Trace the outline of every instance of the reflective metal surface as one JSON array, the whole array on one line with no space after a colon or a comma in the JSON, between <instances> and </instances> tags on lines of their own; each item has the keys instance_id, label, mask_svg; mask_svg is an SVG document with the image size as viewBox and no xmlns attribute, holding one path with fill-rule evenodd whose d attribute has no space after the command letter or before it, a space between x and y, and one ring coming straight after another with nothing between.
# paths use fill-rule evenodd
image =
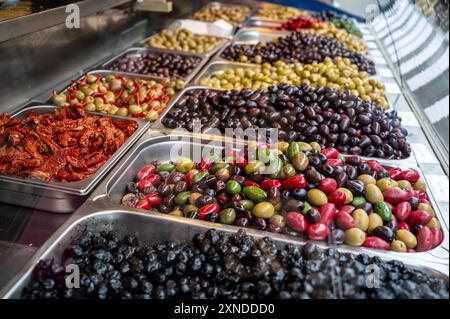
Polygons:
<instances>
[{"instance_id":1,"label":"reflective metal surface","mask_svg":"<svg viewBox=\"0 0 450 319\"><path fill-rule=\"evenodd\" d=\"M79 207L96 185L113 166L117 163L120 158L146 130L150 124L144 120L132 119L138 124L138 128L103 166L94 174L85 179L80 181L64 183L60 182L49 182L38 180L25 179L20 177L0 175L0 201L6 203L60 213L70 213ZM13 113L11 117L21 118L30 112L34 112L38 114L45 114L59 107L54 106L34 106L24 108ZM95 113L98 115L111 118L117 120L124 120L121 118L104 114Z\"/></svg>"}]
</instances>

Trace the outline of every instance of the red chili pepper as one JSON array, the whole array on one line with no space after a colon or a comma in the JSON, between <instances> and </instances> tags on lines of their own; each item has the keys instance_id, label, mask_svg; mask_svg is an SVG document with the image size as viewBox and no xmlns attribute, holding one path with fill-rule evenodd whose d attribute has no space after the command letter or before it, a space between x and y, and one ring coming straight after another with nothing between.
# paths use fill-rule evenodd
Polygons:
<instances>
[{"instance_id":1,"label":"red chili pepper","mask_svg":"<svg viewBox=\"0 0 450 319\"><path fill-rule=\"evenodd\" d=\"M335 219L336 225L339 229L346 230L352 228L354 228L356 224L354 219L350 214L350 213L344 211L340 211L336 214Z\"/></svg>"},{"instance_id":2,"label":"red chili pepper","mask_svg":"<svg viewBox=\"0 0 450 319\"><path fill-rule=\"evenodd\" d=\"M383 192L384 201L394 205L395 205L401 202L408 201L411 197L410 193L406 191L399 188L392 188Z\"/></svg>"},{"instance_id":3,"label":"red chili pepper","mask_svg":"<svg viewBox=\"0 0 450 319\"><path fill-rule=\"evenodd\" d=\"M433 216L429 213L423 210L417 210L412 212L411 212L407 220L407 222L411 225L425 225L429 222L430 222Z\"/></svg>"},{"instance_id":4,"label":"red chili pepper","mask_svg":"<svg viewBox=\"0 0 450 319\"><path fill-rule=\"evenodd\" d=\"M344 164L345 163L341 160L339 159L328 159L326 163L327 164L333 167L342 167Z\"/></svg>"},{"instance_id":5,"label":"red chili pepper","mask_svg":"<svg viewBox=\"0 0 450 319\"><path fill-rule=\"evenodd\" d=\"M143 199L139 200L135 205L135 208L143 209L145 210L149 210L151 208L150 205L147 200Z\"/></svg>"},{"instance_id":6,"label":"red chili pepper","mask_svg":"<svg viewBox=\"0 0 450 319\"><path fill-rule=\"evenodd\" d=\"M162 202L162 200L161 196L157 193L153 193L145 196L145 198L151 207L155 207L160 205Z\"/></svg>"},{"instance_id":7,"label":"red chili pepper","mask_svg":"<svg viewBox=\"0 0 450 319\"><path fill-rule=\"evenodd\" d=\"M426 226L424 226L416 233L417 243L416 250L419 252L427 251L432 249L433 247L434 241L433 234L430 228Z\"/></svg>"},{"instance_id":8,"label":"red chili pepper","mask_svg":"<svg viewBox=\"0 0 450 319\"><path fill-rule=\"evenodd\" d=\"M342 205L344 204L346 200L346 196L345 193L341 192L336 190L337 191L331 192L333 193L328 194L328 201L338 206Z\"/></svg>"},{"instance_id":9,"label":"red chili pepper","mask_svg":"<svg viewBox=\"0 0 450 319\"><path fill-rule=\"evenodd\" d=\"M392 168L388 170L388 176L393 180L398 180L401 173L401 169L399 168Z\"/></svg>"},{"instance_id":10,"label":"red chili pepper","mask_svg":"<svg viewBox=\"0 0 450 319\"><path fill-rule=\"evenodd\" d=\"M301 214L297 212L293 211L294 212L289 212L286 214L285 221L288 226L292 229L296 231L301 232L305 231L308 226L308 224L306 218Z\"/></svg>"},{"instance_id":11,"label":"red chili pepper","mask_svg":"<svg viewBox=\"0 0 450 319\"><path fill-rule=\"evenodd\" d=\"M203 172L209 171L212 166L213 162L212 159L205 157L207 158L203 158L202 160L197 166L198 169Z\"/></svg>"},{"instance_id":12,"label":"red chili pepper","mask_svg":"<svg viewBox=\"0 0 450 319\"><path fill-rule=\"evenodd\" d=\"M326 225L318 223L316 223L308 226L305 233L306 237L312 240L324 240L328 237L329 233L329 229Z\"/></svg>"},{"instance_id":13,"label":"red chili pepper","mask_svg":"<svg viewBox=\"0 0 450 319\"><path fill-rule=\"evenodd\" d=\"M420 175L418 171L414 170L410 169L412 170L406 170L401 172L399 176L399 179L409 181L410 183L414 183L418 181L420 179Z\"/></svg>"},{"instance_id":14,"label":"red chili pepper","mask_svg":"<svg viewBox=\"0 0 450 319\"><path fill-rule=\"evenodd\" d=\"M405 201L398 204L393 211L397 219L400 221L406 220L412 212L411 205L409 202Z\"/></svg>"},{"instance_id":15,"label":"red chili pepper","mask_svg":"<svg viewBox=\"0 0 450 319\"><path fill-rule=\"evenodd\" d=\"M336 159L338 158L340 154L338 150L334 148L326 148L321 151L322 154L326 156L327 159Z\"/></svg>"},{"instance_id":16,"label":"red chili pepper","mask_svg":"<svg viewBox=\"0 0 450 319\"><path fill-rule=\"evenodd\" d=\"M219 213L220 209L220 208L219 204L215 203L211 204L208 204L202 207L198 210L198 213L199 219L204 220L206 219L208 215L212 214L216 213L215 214Z\"/></svg>"},{"instance_id":17,"label":"red chili pepper","mask_svg":"<svg viewBox=\"0 0 450 319\"><path fill-rule=\"evenodd\" d=\"M336 207L335 205L331 203L327 203L327 204L322 205L319 210L320 214L320 219L319 223L329 226L336 214Z\"/></svg>"},{"instance_id":18,"label":"red chili pepper","mask_svg":"<svg viewBox=\"0 0 450 319\"><path fill-rule=\"evenodd\" d=\"M244 180L243 187L252 186L260 188L260 185L255 182L248 180L246 180L245 182Z\"/></svg>"},{"instance_id":19,"label":"red chili pepper","mask_svg":"<svg viewBox=\"0 0 450 319\"><path fill-rule=\"evenodd\" d=\"M385 169L378 161L374 160L368 160L367 163L373 172L374 171L384 171Z\"/></svg>"},{"instance_id":20,"label":"red chili pepper","mask_svg":"<svg viewBox=\"0 0 450 319\"><path fill-rule=\"evenodd\" d=\"M411 230L409 225L404 221L398 221L397 226L397 228L398 230L403 229L410 231Z\"/></svg>"},{"instance_id":21,"label":"red chili pepper","mask_svg":"<svg viewBox=\"0 0 450 319\"><path fill-rule=\"evenodd\" d=\"M287 190L293 190L299 188L304 188L307 184L307 182L304 176L298 175L296 176L294 176L287 179L282 182L283 187Z\"/></svg>"},{"instance_id":22,"label":"red chili pepper","mask_svg":"<svg viewBox=\"0 0 450 319\"><path fill-rule=\"evenodd\" d=\"M292 31L296 31L304 29L309 29L313 28L314 25L321 22L321 20L317 19L307 16L297 16L299 17L294 17L283 23L280 28L282 30Z\"/></svg>"},{"instance_id":23,"label":"red chili pepper","mask_svg":"<svg viewBox=\"0 0 450 319\"><path fill-rule=\"evenodd\" d=\"M364 242L363 245L363 247L371 248L375 249L386 250L391 250L391 247L389 243L382 239L378 237L367 237Z\"/></svg>"},{"instance_id":24,"label":"red chili pepper","mask_svg":"<svg viewBox=\"0 0 450 319\"><path fill-rule=\"evenodd\" d=\"M273 179L269 180L264 180L261 184L261 188L267 191L272 187L274 187L280 190L282 189L282 184L279 180Z\"/></svg>"},{"instance_id":25,"label":"red chili pepper","mask_svg":"<svg viewBox=\"0 0 450 319\"><path fill-rule=\"evenodd\" d=\"M154 165L153 165L150 164L145 166L140 169L137 175L137 179L140 180L145 179L150 175L154 173L156 169Z\"/></svg>"}]
</instances>

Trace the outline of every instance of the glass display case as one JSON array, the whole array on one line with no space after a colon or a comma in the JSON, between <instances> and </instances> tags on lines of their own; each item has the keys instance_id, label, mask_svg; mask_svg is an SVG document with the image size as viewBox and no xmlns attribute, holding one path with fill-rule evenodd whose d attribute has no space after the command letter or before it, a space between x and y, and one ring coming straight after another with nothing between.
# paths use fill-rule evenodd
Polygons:
<instances>
[{"instance_id":1,"label":"glass display case","mask_svg":"<svg viewBox=\"0 0 450 319\"><path fill-rule=\"evenodd\" d=\"M172 12L153 12L151 4L127 0L95 1L0 1L0 258L0 298L339 298L448 298L449 258L449 66L448 1L419 1L397 0L357 1L334 0L312 1L275 0L268 2L246 0L221 2L174 0ZM60 284L66 264L79 266L84 277L80 291ZM81 9L80 28L67 28L66 4L75 4ZM263 128L264 140L251 140L253 132Z\"/></svg>"}]
</instances>

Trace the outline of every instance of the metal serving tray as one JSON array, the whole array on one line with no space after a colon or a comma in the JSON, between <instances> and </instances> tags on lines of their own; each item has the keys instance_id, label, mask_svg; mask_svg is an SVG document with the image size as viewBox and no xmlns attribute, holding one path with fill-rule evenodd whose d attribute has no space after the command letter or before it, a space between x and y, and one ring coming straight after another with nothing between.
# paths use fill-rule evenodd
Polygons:
<instances>
[{"instance_id":1,"label":"metal serving tray","mask_svg":"<svg viewBox=\"0 0 450 319\"><path fill-rule=\"evenodd\" d=\"M139 57L143 54L150 53L162 54L167 53L173 54L173 51L164 49L154 48L146 47L148 48L130 48L125 50L107 61L101 65L101 69L109 70L115 72L119 72L126 76L138 76L143 79L148 79L152 80L157 79L162 80L166 78L155 75L149 74L136 73L119 71L114 71L110 69L110 66L117 60L125 56ZM200 60L196 67L192 71L191 73L180 79L184 81L187 85L191 81L194 76L199 72L208 61L207 57L203 55L184 52L180 52L179 55L185 56L189 56L198 57ZM173 80L178 80L175 78L169 78Z\"/></svg>"},{"instance_id":2,"label":"metal serving tray","mask_svg":"<svg viewBox=\"0 0 450 319\"><path fill-rule=\"evenodd\" d=\"M82 76L77 79L80 80L86 75L93 74L101 74L102 76L106 76L110 74L118 76L123 76L129 79L144 80L148 81L153 80L157 82L161 82L164 78L160 77L152 76L149 75L145 76L138 74L128 73L109 70L104 70L98 69L96 70L92 70L82 75ZM173 100L181 91L175 93L167 103L166 108L167 109ZM125 116L113 115L114 117L124 119L135 119L129 116ZM74 84L70 82L70 84L60 91L59 93L67 92L68 88ZM105 115L107 113L91 112L89 113L96 113L101 115ZM47 102L52 105L51 96ZM150 122L146 122L149 126L153 123Z\"/></svg>"},{"instance_id":3,"label":"metal serving tray","mask_svg":"<svg viewBox=\"0 0 450 319\"><path fill-rule=\"evenodd\" d=\"M253 17L251 17L244 23L242 27L245 28L260 28L273 29L277 30L281 27L283 23L282 21L278 21L263 19L257 19Z\"/></svg>"},{"instance_id":4,"label":"metal serving tray","mask_svg":"<svg viewBox=\"0 0 450 319\"><path fill-rule=\"evenodd\" d=\"M191 83L193 86L197 86L201 85L201 81L202 79L211 77L215 75L220 74L224 72L229 69L233 69L240 68L247 69L260 70L262 66L255 64L242 63L236 62L232 62L221 60L211 62L200 71L192 81Z\"/></svg>"},{"instance_id":5,"label":"metal serving tray","mask_svg":"<svg viewBox=\"0 0 450 319\"><path fill-rule=\"evenodd\" d=\"M198 54L208 58L212 57L219 50L230 42L230 39L225 37L221 37L205 35L201 34L195 34L201 36L217 38L221 40L211 51L202 54ZM197 54L195 53L189 52L176 50L161 48L155 48L148 46L148 42L151 38L156 36L159 33L155 33L150 36L139 42L139 45L147 48L158 49L163 49L167 51L165 52L192 54Z\"/></svg>"},{"instance_id":6,"label":"metal serving tray","mask_svg":"<svg viewBox=\"0 0 450 319\"><path fill-rule=\"evenodd\" d=\"M258 4L249 3L249 4L242 5L235 3L225 3L217 1L214 1L209 3L204 6L199 10L193 13L189 18L193 19L194 14L201 10L205 8L210 7L217 9L221 8L222 7L246 7L250 9L245 18L244 21L241 22L233 25L237 28L241 27L245 22L253 16L258 9Z\"/></svg>"},{"instance_id":7,"label":"metal serving tray","mask_svg":"<svg viewBox=\"0 0 450 319\"><path fill-rule=\"evenodd\" d=\"M203 135L177 132L173 134L165 135L160 131L152 131L144 135L133 147L110 174L95 190L89 200L90 201L101 203L101 207L110 207L110 205L120 205L121 199L126 192L127 185L130 181L134 181L139 169L146 165L152 160L158 160L165 162L176 159L181 156L193 158L196 162L201 160L202 154L206 155L213 149L220 151L226 147L242 149L246 142L241 140L234 140L230 138L225 138L221 136ZM441 212L432 194L429 194L430 200L438 218L442 226L444 241L439 247L427 252L411 254L405 254L393 252L380 252L380 255L391 256L394 258L407 255L419 260L436 262L448 264L449 258L448 247L449 249L448 216L448 212ZM380 163L387 168L395 167L410 168L395 163L379 160ZM373 251L372 249L360 248L353 250L359 252ZM210 223L210 227L220 228L222 225L215 223ZM292 241L306 242L298 238L289 237ZM133 211L142 211L138 209L124 208ZM265 232L268 237L273 234ZM422 176L420 169L416 168ZM348 247L345 245L338 247Z\"/></svg>"},{"instance_id":8,"label":"metal serving tray","mask_svg":"<svg viewBox=\"0 0 450 319\"><path fill-rule=\"evenodd\" d=\"M149 123L138 119L132 119L138 124L138 128L116 152L96 173L85 179L80 181L64 183L60 182L48 182L37 180L26 179L12 176L0 175L0 201L6 203L58 213L72 213L80 206L94 188L105 175L118 161L138 138L147 130ZM39 114L47 113L60 107L44 105L23 108L13 113L13 117L20 118L32 111ZM124 120L123 118L99 113L94 113L95 115L112 118L116 120Z\"/></svg>"},{"instance_id":9,"label":"metal serving tray","mask_svg":"<svg viewBox=\"0 0 450 319\"><path fill-rule=\"evenodd\" d=\"M0 292L0 297L4 299L17 299L21 297L24 288L31 282L33 269L40 260L53 258L56 263L60 261L65 248L69 247L76 238L82 235L84 230L89 230L95 232L115 230L120 238L130 233L136 236L141 244L154 244L172 241L180 244L191 243L195 234L204 233L211 228L211 224L199 221L188 220L166 215L127 211L119 207L103 208L93 205L85 205L52 236L34 256L24 269ZM397 259L414 268L448 281L448 266L424 261L420 261L416 258L407 258L403 256L386 255L371 251L363 252L370 256L379 256L386 261ZM269 234L280 249L287 244L294 244L302 247L305 242L299 242L281 234ZM256 238L263 238L268 234L251 229L245 229L247 234ZM225 232L234 233L238 230L234 227L223 226L216 224L214 228ZM341 253L360 254L360 250L344 247L337 248ZM316 243L320 248L327 249L326 245L322 243Z\"/></svg>"}]
</instances>

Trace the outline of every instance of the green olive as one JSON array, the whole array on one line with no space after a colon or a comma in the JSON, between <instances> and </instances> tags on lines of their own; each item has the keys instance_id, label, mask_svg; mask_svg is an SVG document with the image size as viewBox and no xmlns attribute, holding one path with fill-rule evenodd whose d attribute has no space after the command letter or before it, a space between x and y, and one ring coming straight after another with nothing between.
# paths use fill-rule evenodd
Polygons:
<instances>
[{"instance_id":1,"label":"green olive","mask_svg":"<svg viewBox=\"0 0 450 319\"><path fill-rule=\"evenodd\" d=\"M372 184L368 184L367 186L366 184L365 195L366 199L371 203L373 204L384 201L384 199L383 195L381 191L377 186Z\"/></svg>"},{"instance_id":2,"label":"green olive","mask_svg":"<svg viewBox=\"0 0 450 319\"><path fill-rule=\"evenodd\" d=\"M368 174L358 175L357 180L358 180L364 183L364 185L372 184L376 185L376 179L372 176Z\"/></svg>"},{"instance_id":3,"label":"green olive","mask_svg":"<svg viewBox=\"0 0 450 319\"><path fill-rule=\"evenodd\" d=\"M314 188L314 189L309 190L307 194L308 202L314 206L318 206L319 207L328 203L328 199L326 195L323 191Z\"/></svg>"},{"instance_id":4,"label":"green olive","mask_svg":"<svg viewBox=\"0 0 450 319\"><path fill-rule=\"evenodd\" d=\"M234 209L232 208L222 210L219 214L219 222L223 224L229 225L233 224L236 218L236 213Z\"/></svg>"},{"instance_id":5,"label":"green olive","mask_svg":"<svg viewBox=\"0 0 450 319\"><path fill-rule=\"evenodd\" d=\"M187 216L191 213L198 210L198 208L194 205L188 204L187 206L186 204L183 210L183 214L184 212L185 216Z\"/></svg>"},{"instance_id":6,"label":"green olive","mask_svg":"<svg viewBox=\"0 0 450 319\"><path fill-rule=\"evenodd\" d=\"M425 203L419 203L418 208L417 206L417 210L423 210L427 212L433 216L434 216L435 218L436 214L433 208L429 205Z\"/></svg>"},{"instance_id":7,"label":"green olive","mask_svg":"<svg viewBox=\"0 0 450 319\"><path fill-rule=\"evenodd\" d=\"M405 189L407 190L412 188L412 186L410 182L405 180L399 180L398 182L397 180L398 187L402 188L400 189Z\"/></svg>"},{"instance_id":8,"label":"green olive","mask_svg":"<svg viewBox=\"0 0 450 319\"><path fill-rule=\"evenodd\" d=\"M200 193L193 192L190 196L189 198L189 202L191 205L195 205L197 200L201 197L204 196Z\"/></svg>"},{"instance_id":9,"label":"green olive","mask_svg":"<svg viewBox=\"0 0 450 319\"><path fill-rule=\"evenodd\" d=\"M67 102L67 98L65 94L61 93L62 94L56 94L52 96L52 102L58 106L62 106Z\"/></svg>"},{"instance_id":10,"label":"green olive","mask_svg":"<svg viewBox=\"0 0 450 319\"><path fill-rule=\"evenodd\" d=\"M246 174L249 175L256 172L259 173L263 173L265 169L265 163L259 160L255 160L253 161L248 163L245 167Z\"/></svg>"},{"instance_id":11,"label":"green olive","mask_svg":"<svg viewBox=\"0 0 450 319\"><path fill-rule=\"evenodd\" d=\"M414 249L417 245L417 240L415 236L409 231L405 229L401 229L396 231L396 236L395 234L396 239L401 241L405 244L408 249Z\"/></svg>"},{"instance_id":12,"label":"green olive","mask_svg":"<svg viewBox=\"0 0 450 319\"><path fill-rule=\"evenodd\" d=\"M403 241L399 240L393 240L391 243L391 250L397 252L407 252L407 247L405 243Z\"/></svg>"},{"instance_id":13,"label":"green olive","mask_svg":"<svg viewBox=\"0 0 450 319\"><path fill-rule=\"evenodd\" d=\"M355 227L360 229L365 232L366 230L367 232L370 222L369 217L365 211L361 209L357 209L352 212L352 216L355 222Z\"/></svg>"},{"instance_id":14,"label":"green olive","mask_svg":"<svg viewBox=\"0 0 450 319\"><path fill-rule=\"evenodd\" d=\"M290 177L292 177L296 175L296 171L293 165L291 164L287 164L283 166L280 173L280 178L282 179L286 179Z\"/></svg>"},{"instance_id":15,"label":"green olive","mask_svg":"<svg viewBox=\"0 0 450 319\"><path fill-rule=\"evenodd\" d=\"M240 201L240 204L242 204L245 210L248 211L252 211L253 207L254 209L255 203L253 201L246 199L244 199Z\"/></svg>"},{"instance_id":16,"label":"green olive","mask_svg":"<svg viewBox=\"0 0 450 319\"><path fill-rule=\"evenodd\" d=\"M286 224L285 222L285 218L281 215L275 214L277 215L273 215L269 220L269 223L277 226L283 229L284 228Z\"/></svg>"},{"instance_id":17,"label":"green olive","mask_svg":"<svg viewBox=\"0 0 450 319\"><path fill-rule=\"evenodd\" d=\"M427 190L427 187L425 182L421 180L420 180L413 184L414 189L424 192L428 191Z\"/></svg>"},{"instance_id":18,"label":"green olive","mask_svg":"<svg viewBox=\"0 0 450 319\"><path fill-rule=\"evenodd\" d=\"M145 117L147 121L152 122L156 121L158 119L159 115L156 111L151 110L151 111L148 112Z\"/></svg>"},{"instance_id":19,"label":"green olive","mask_svg":"<svg viewBox=\"0 0 450 319\"><path fill-rule=\"evenodd\" d=\"M352 246L362 246L365 240L366 240L366 236L365 232L358 228L351 228L345 231L345 243Z\"/></svg>"},{"instance_id":20,"label":"green olive","mask_svg":"<svg viewBox=\"0 0 450 319\"><path fill-rule=\"evenodd\" d=\"M273 216L275 212L275 208L274 207L271 203L267 202L262 202L257 204L256 204L252 210L253 215L258 218L268 219L272 217Z\"/></svg>"}]
</instances>

